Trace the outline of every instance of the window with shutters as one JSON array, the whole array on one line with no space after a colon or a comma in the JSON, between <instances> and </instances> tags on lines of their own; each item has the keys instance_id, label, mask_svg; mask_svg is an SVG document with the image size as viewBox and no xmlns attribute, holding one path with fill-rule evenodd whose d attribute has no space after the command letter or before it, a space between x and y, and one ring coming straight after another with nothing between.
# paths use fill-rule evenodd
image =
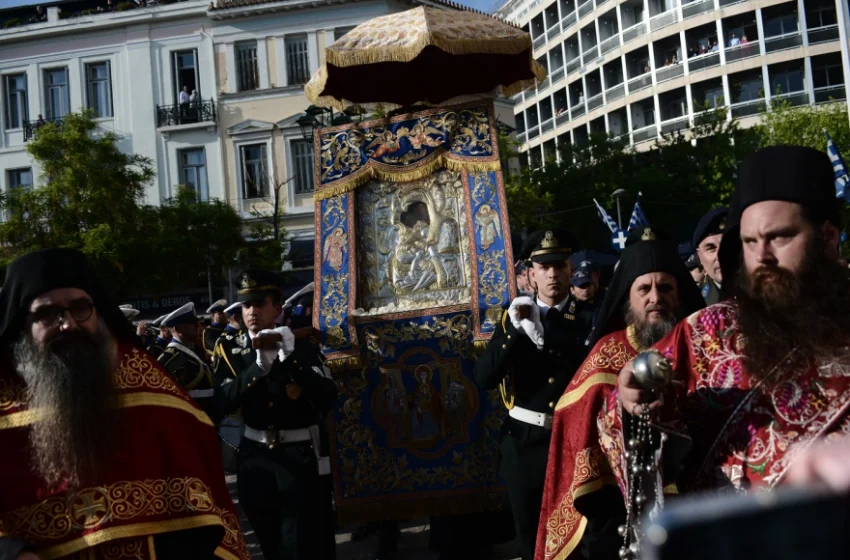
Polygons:
<instances>
[{"instance_id":1,"label":"window with shutters","mask_svg":"<svg viewBox=\"0 0 850 560\"><path fill-rule=\"evenodd\" d=\"M179 150L180 180L183 185L194 192L198 200L203 201L209 200L204 148L193 148L191 149Z\"/></svg>"},{"instance_id":2,"label":"window with shutters","mask_svg":"<svg viewBox=\"0 0 850 560\"><path fill-rule=\"evenodd\" d=\"M103 62L85 64L87 87L87 100L88 106L94 113L96 117L104 118L113 116L111 85L111 80L110 63L107 61Z\"/></svg>"},{"instance_id":3,"label":"window with shutters","mask_svg":"<svg viewBox=\"0 0 850 560\"><path fill-rule=\"evenodd\" d=\"M313 153L312 144L305 140L293 140L290 144L294 174L294 186L295 194L307 194L312 193L314 189L313 174Z\"/></svg>"},{"instance_id":4,"label":"window with shutters","mask_svg":"<svg viewBox=\"0 0 850 560\"><path fill-rule=\"evenodd\" d=\"M33 176L31 168L22 168L18 169L7 170L8 183L9 189L24 188L32 188L33 184Z\"/></svg>"},{"instance_id":5,"label":"window with shutters","mask_svg":"<svg viewBox=\"0 0 850 560\"><path fill-rule=\"evenodd\" d=\"M290 85L304 85L309 81L310 77L307 35L303 36L287 37L285 41L287 62L287 83Z\"/></svg>"},{"instance_id":6,"label":"window with shutters","mask_svg":"<svg viewBox=\"0 0 850 560\"><path fill-rule=\"evenodd\" d=\"M257 43L254 41L245 43L238 43L235 47L238 91L244 91L259 89L259 72L257 54Z\"/></svg>"},{"instance_id":7,"label":"window with shutters","mask_svg":"<svg viewBox=\"0 0 850 560\"><path fill-rule=\"evenodd\" d=\"M262 198L268 195L268 172L266 148L266 144L241 145L242 183L243 198L248 199Z\"/></svg>"},{"instance_id":8,"label":"window with shutters","mask_svg":"<svg viewBox=\"0 0 850 560\"><path fill-rule=\"evenodd\" d=\"M22 72L21 74L11 74L3 76L5 99L5 129L15 129L22 128L28 119L27 87L26 76Z\"/></svg>"},{"instance_id":9,"label":"window with shutters","mask_svg":"<svg viewBox=\"0 0 850 560\"><path fill-rule=\"evenodd\" d=\"M59 119L67 115L70 111L69 80L67 67L50 69L44 71L45 95L45 106L46 110L45 117L49 120L54 120Z\"/></svg>"}]
</instances>

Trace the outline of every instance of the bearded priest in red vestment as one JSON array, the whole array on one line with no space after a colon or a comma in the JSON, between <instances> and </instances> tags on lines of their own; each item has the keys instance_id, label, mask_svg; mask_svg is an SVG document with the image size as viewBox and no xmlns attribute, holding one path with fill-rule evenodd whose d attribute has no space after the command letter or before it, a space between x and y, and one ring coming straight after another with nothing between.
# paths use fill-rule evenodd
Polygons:
<instances>
[{"instance_id":1,"label":"bearded priest in red vestment","mask_svg":"<svg viewBox=\"0 0 850 560\"><path fill-rule=\"evenodd\" d=\"M669 435L661 453L664 484L676 483L680 491L723 489L737 492L781 486L795 460L820 439L828 442L845 438L850 431L850 286L846 269L838 263L840 221L831 163L826 153L799 147L784 146L764 149L742 162L719 255L724 278L733 291L733 300L714 305L687 318L654 347L668 357L674 370L673 381L660 397L635 386L631 362L622 369L618 381L620 406L609 406L602 421L609 437L608 455L617 465L615 473L622 488L628 484L624 465L622 427L623 416L639 413L644 405L654 411L656 427ZM683 460L670 461L671 450L688 448Z\"/></svg>"},{"instance_id":2,"label":"bearded priest in red vestment","mask_svg":"<svg viewBox=\"0 0 850 560\"><path fill-rule=\"evenodd\" d=\"M625 516L624 501L602 450L597 429L597 417L615 385L620 369L641 351L661 339L684 316L704 307L704 301L672 243L658 238L651 226L633 230L622 254L600 313L600 319L590 339L593 348L557 404L550 448L535 558L539 560L574 558L616 558L621 544L617 531Z\"/></svg>"},{"instance_id":3,"label":"bearded priest in red vestment","mask_svg":"<svg viewBox=\"0 0 850 560\"><path fill-rule=\"evenodd\" d=\"M0 558L17 560L204 559L248 560L249 556L225 482L217 438L209 418L143 348L81 252L69 249L49 249L27 254L10 264L0 296L0 519Z\"/></svg>"}]
</instances>

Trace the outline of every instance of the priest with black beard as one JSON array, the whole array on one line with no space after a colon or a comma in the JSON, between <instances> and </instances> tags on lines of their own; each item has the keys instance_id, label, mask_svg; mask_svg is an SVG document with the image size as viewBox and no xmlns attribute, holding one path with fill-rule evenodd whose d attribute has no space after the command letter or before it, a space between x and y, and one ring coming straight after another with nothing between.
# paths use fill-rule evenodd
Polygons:
<instances>
[{"instance_id":1,"label":"priest with black beard","mask_svg":"<svg viewBox=\"0 0 850 560\"><path fill-rule=\"evenodd\" d=\"M625 501L615 483L597 426L597 419L614 389L620 367L669 333L679 320L704 307L704 300L682 261L674 244L661 238L651 226L634 229L630 234L602 306L597 324L589 339L592 349L555 407L555 415L535 556L535 560L570 559L617 559L622 540L616 529L625 519Z\"/></svg>"},{"instance_id":2,"label":"priest with black beard","mask_svg":"<svg viewBox=\"0 0 850 560\"><path fill-rule=\"evenodd\" d=\"M249 558L224 478L216 436L208 417L145 350L81 252L70 249L49 249L26 254L10 264L0 297L0 457L0 558L21 560L37 558L112 558L119 551L140 559Z\"/></svg>"}]
</instances>

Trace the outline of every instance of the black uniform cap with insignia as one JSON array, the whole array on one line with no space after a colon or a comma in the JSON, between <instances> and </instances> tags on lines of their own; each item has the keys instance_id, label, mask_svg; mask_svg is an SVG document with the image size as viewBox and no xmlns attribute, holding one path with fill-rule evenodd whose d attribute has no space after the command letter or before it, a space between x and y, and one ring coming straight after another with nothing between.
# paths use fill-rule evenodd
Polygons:
<instances>
[{"instance_id":1,"label":"black uniform cap with insignia","mask_svg":"<svg viewBox=\"0 0 850 560\"><path fill-rule=\"evenodd\" d=\"M806 209L813 220L820 223L828 221L840 230L840 215L834 187L834 173L830 159L825 152L798 146L776 146L763 149L745 159L739 167L736 189L731 200L726 228L719 250L719 257L723 279L734 279L738 271L741 243L739 231L742 214L749 206L766 201L785 201L799 204Z\"/></svg>"},{"instance_id":2,"label":"black uniform cap with insignia","mask_svg":"<svg viewBox=\"0 0 850 560\"><path fill-rule=\"evenodd\" d=\"M540 263L561 262L568 260L576 248L575 240L571 233L563 228L553 228L551 229L539 230L531 234L523 245L521 253L528 261Z\"/></svg>"},{"instance_id":3,"label":"black uniform cap with insignia","mask_svg":"<svg viewBox=\"0 0 850 560\"><path fill-rule=\"evenodd\" d=\"M276 294L279 296L281 292L282 282L280 278L272 272L257 268L252 268L243 272L238 278L235 283L237 287L237 302L243 302L260 301L265 299L267 296Z\"/></svg>"},{"instance_id":4,"label":"black uniform cap with insignia","mask_svg":"<svg viewBox=\"0 0 850 560\"><path fill-rule=\"evenodd\" d=\"M685 266L689 271L698 268L702 266L701 262L697 254L693 253L685 262Z\"/></svg>"},{"instance_id":5,"label":"black uniform cap with insignia","mask_svg":"<svg viewBox=\"0 0 850 560\"><path fill-rule=\"evenodd\" d=\"M696 249L703 240L708 237L724 233L725 232L729 211L728 207L719 207L711 210L701 218L694 232L692 240L692 246Z\"/></svg>"}]
</instances>

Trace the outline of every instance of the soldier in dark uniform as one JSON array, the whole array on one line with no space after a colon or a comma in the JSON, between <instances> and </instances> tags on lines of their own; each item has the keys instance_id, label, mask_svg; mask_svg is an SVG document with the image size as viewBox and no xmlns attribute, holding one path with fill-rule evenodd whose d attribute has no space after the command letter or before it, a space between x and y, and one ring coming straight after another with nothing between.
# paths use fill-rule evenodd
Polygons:
<instances>
[{"instance_id":1,"label":"soldier in dark uniform","mask_svg":"<svg viewBox=\"0 0 850 560\"><path fill-rule=\"evenodd\" d=\"M701 288L702 285L705 279L705 273L698 255L694 253L685 261L685 265L697 286Z\"/></svg>"},{"instance_id":2,"label":"soldier in dark uniform","mask_svg":"<svg viewBox=\"0 0 850 560\"><path fill-rule=\"evenodd\" d=\"M523 560L533 560L545 476L554 407L588 351L585 344L589 327L569 309L574 302L569 293L571 266L569 259L574 246L572 236L564 229L540 230L529 237L523 251L532 263L532 275L536 288L536 298L521 296L514 299L497 327L487 348L475 365L476 382L489 391L501 384L508 416L503 427L500 472L506 481Z\"/></svg>"},{"instance_id":3,"label":"soldier in dark uniform","mask_svg":"<svg viewBox=\"0 0 850 560\"><path fill-rule=\"evenodd\" d=\"M705 273L705 278L699 287L707 305L712 305L726 299L721 286L723 281L718 255L718 251L721 239L725 229L729 209L725 207L719 207L708 212L699 222L693 236L693 243Z\"/></svg>"},{"instance_id":4,"label":"soldier in dark uniform","mask_svg":"<svg viewBox=\"0 0 850 560\"><path fill-rule=\"evenodd\" d=\"M173 334L172 340L158 359L163 366L200 406L214 422L218 422L215 403L212 372L203 357L203 352L196 344L198 328L198 319L194 311L194 303L190 302L167 316L163 321L163 325L171 330Z\"/></svg>"},{"instance_id":5,"label":"soldier in dark uniform","mask_svg":"<svg viewBox=\"0 0 850 560\"><path fill-rule=\"evenodd\" d=\"M573 314L581 319L581 323L586 329L586 335L585 340L587 341L593 328L605 297L605 290L599 286L599 274L592 261L582 260L575 268L571 277L571 300L567 308L568 312Z\"/></svg>"},{"instance_id":6,"label":"soldier in dark uniform","mask_svg":"<svg viewBox=\"0 0 850 560\"><path fill-rule=\"evenodd\" d=\"M151 322L151 327L159 331L156 336L149 337L146 341L146 349L154 358L158 358L165 350L172 338L171 331L162 325L163 320L169 315L166 314Z\"/></svg>"},{"instance_id":7,"label":"soldier in dark uniform","mask_svg":"<svg viewBox=\"0 0 850 560\"><path fill-rule=\"evenodd\" d=\"M275 327L275 320L281 312L282 304L279 278L270 272L252 269L242 274L237 285L246 331L238 336L226 335L218 340L213 358L220 414L229 415L241 408L244 421L244 432L240 445L241 460L238 471L238 494L240 502L258 538L266 560L325 560L330 534L326 529L328 496L319 471L322 460L320 453L320 416L330 411L337 399L336 385L310 345L296 344L291 330L286 327Z\"/></svg>"},{"instance_id":8,"label":"soldier in dark uniform","mask_svg":"<svg viewBox=\"0 0 850 560\"><path fill-rule=\"evenodd\" d=\"M218 339L223 333L227 324L227 320L224 311L227 306L227 300L221 299L212 304L207 310L207 314L211 314L211 324L204 329L203 338L203 344L205 353L211 357L214 351L215 345Z\"/></svg>"}]
</instances>

